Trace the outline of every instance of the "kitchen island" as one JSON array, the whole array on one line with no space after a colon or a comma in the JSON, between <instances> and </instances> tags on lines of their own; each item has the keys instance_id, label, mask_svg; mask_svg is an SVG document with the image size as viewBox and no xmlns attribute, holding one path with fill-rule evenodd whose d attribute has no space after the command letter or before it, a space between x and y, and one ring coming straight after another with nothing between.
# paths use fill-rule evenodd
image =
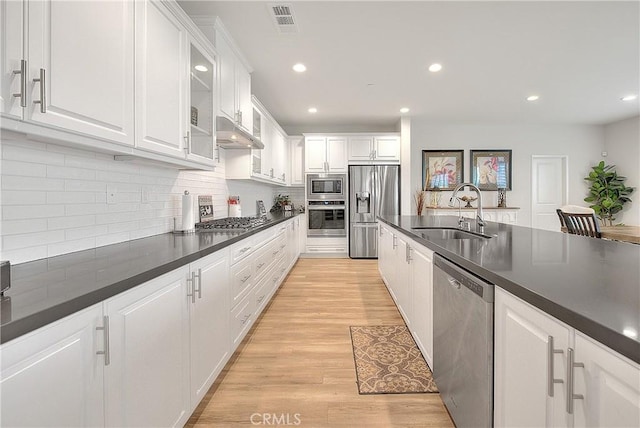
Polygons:
<instances>
[{"instance_id":1,"label":"kitchen island","mask_svg":"<svg viewBox=\"0 0 640 428\"><path fill-rule=\"evenodd\" d=\"M492 399L493 426L640 426L640 345L638 338L640 319L640 249L638 245L490 222L485 223L484 238L458 230L457 216L380 216L379 270L390 293L430 366L439 385L443 380L441 394L456 423L456 409L466 413L477 401L465 383L453 383L443 361L463 359L455 372L463 372L471 378L493 378L482 398ZM483 349L479 346L470 355L461 344L477 342L473 332L476 309L468 300L456 296L478 294L477 283L482 280L496 285L487 299L491 308L488 336L494 340ZM479 278L475 284L442 276L442 260L451 262ZM489 356L488 372L469 372L466 362L480 358L480 352ZM463 331L463 338L452 339L454 325ZM453 347L440 346L454 340ZM470 303L460 308L459 301Z\"/></svg>"}]
</instances>

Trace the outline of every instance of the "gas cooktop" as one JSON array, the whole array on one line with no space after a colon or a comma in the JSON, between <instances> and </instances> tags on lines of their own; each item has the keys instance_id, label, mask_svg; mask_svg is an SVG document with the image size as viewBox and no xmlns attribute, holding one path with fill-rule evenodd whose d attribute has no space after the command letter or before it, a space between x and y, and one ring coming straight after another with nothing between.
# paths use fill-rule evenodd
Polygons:
<instances>
[{"instance_id":1,"label":"gas cooktop","mask_svg":"<svg viewBox=\"0 0 640 428\"><path fill-rule=\"evenodd\" d=\"M271 220L266 217L230 217L198 223L195 226L197 231L208 232L224 232L239 231L237 232L246 231L258 227L270 222Z\"/></svg>"}]
</instances>

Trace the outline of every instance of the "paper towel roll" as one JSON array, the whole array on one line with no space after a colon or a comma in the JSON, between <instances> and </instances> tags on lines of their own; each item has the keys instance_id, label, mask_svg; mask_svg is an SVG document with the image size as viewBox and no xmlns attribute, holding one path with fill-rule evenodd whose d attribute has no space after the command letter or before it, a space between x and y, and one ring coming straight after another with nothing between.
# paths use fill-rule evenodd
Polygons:
<instances>
[{"instance_id":1,"label":"paper towel roll","mask_svg":"<svg viewBox=\"0 0 640 428\"><path fill-rule=\"evenodd\" d=\"M229 217L241 217L241 205L239 204L230 204L229 207Z\"/></svg>"},{"instance_id":2,"label":"paper towel roll","mask_svg":"<svg viewBox=\"0 0 640 428\"><path fill-rule=\"evenodd\" d=\"M192 195L191 196L187 190L182 197L182 226L181 230L185 231L194 229L195 225L195 220L194 199Z\"/></svg>"}]
</instances>

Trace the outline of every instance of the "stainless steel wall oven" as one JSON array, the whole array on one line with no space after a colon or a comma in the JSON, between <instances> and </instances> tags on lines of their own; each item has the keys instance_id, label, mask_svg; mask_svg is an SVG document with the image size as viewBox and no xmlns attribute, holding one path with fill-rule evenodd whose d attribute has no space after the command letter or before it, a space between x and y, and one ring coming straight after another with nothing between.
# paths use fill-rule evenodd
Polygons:
<instances>
[{"instance_id":1,"label":"stainless steel wall oven","mask_svg":"<svg viewBox=\"0 0 640 428\"><path fill-rule=\"evenodd\" d=\"M346 236L347 232L346 205L344 200L308 200L307 217L308 221L307 228L307 236L321 236L342 237Z\"/></svg>"}]
</instances>

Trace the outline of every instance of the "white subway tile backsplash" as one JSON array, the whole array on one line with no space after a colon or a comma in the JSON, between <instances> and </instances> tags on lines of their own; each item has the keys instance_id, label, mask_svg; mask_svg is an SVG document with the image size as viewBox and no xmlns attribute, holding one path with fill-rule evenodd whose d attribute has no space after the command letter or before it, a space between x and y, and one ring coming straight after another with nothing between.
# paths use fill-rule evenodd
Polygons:
<instances>
[{"instance_id":1,"label":"white subway tile backsplash","mask_svg":"<svg viewBox=\"0 0 640 428\"><path fill-rule=\"evenodd\" d=\"M9 205L2 207L2 219L5 220L29 219L48 218L54 216L64 216L64 205Z\"/></svg>"},{"instance_id":2,"label":"white subway tile backsplash","mask_svg":"<svg viewBox=\"0 0 640 428\"><path fill-rule=\"evenodd\" d=\"M195 196L204 194L213 196L215 219L228 216L227 198L231 192L224 177L224 150L221 151L221 161L214 172L184 171L167 166L136 164L114 160L113 156L68 147L23 140L3 140L1 154L1 188L0 257L13 263L19 263L168 232L174 228L174 217L179 225L182 213L181 196L186 189ZM268 185L249 183L242 186L243 200L250 215L256 199L263 199L270 207L274 190ZM107 188L116 190L114 198L107 201Z\"/></svg>"},{"instance_id":3,"label":"white subway tile backsplash","mask_svg":"<svg viewBox=\"0 0 640 428\"><path fill-rule=\"evenodd\" d=\"M44 177L30 177L6 175L3 170L2 175L2 190L22 190L29 191L33 190L38 191L50 191L63 190L65 185L64 180Z\"/></svg>"},{"instance_id":4,"label":"white subway tile backsplash","mask_svg":"<svg viewBox=\"0 0 640 428\"><path fill-rule=\"evenodd\" d=\"M2 190L0 198L2 205L22 205L47 204L47 192L31 191L22 191L6 190Z\"/></svg>"}]
</instances>

